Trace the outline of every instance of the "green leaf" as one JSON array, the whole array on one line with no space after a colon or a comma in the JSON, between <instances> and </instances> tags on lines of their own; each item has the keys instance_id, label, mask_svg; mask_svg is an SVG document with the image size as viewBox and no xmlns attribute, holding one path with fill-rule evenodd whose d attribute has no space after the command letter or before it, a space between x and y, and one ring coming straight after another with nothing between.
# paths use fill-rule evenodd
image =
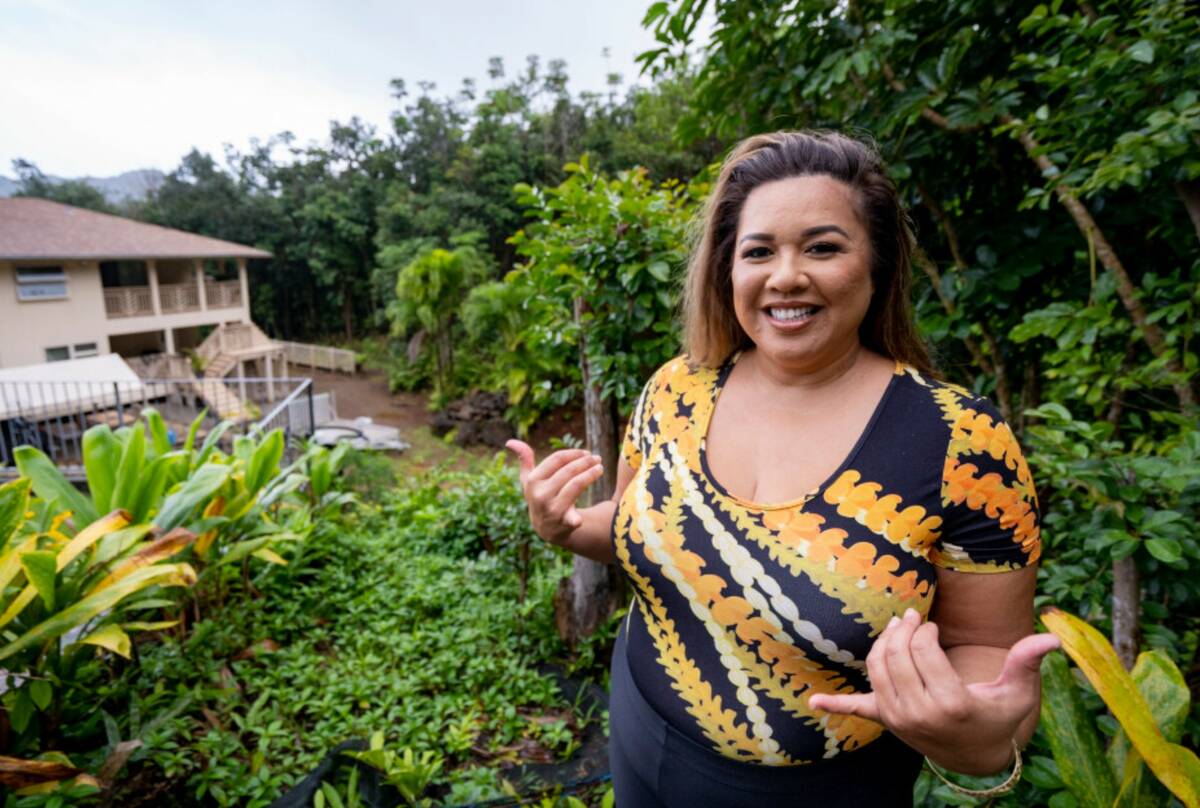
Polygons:
<instances>
[{"instance_id":1,"label":"green leaf","mask_svg":"<svg viewBox=\"0 0 1200 808\"><path fill-rule=\"evenodd\" d=\"M1152 63L1154 59L1154 46L1148 41L1144 40L1140 40L1129 47L1128 54L1135 61L1146 64Z\"/></svg>"},{"instance_id":2,"label":"green leaf","mask_svg":"<svg viewBox=\"0 0 1200 808\"><path fill-rule=\"evenodd\" d=\"M31 479L33 491L55 511L64 509L72 511L77 524L87 524L97 519L97 513L91 501L86 497L67 480L44 453L34 447L20 446L13 450L13 456L22 475Z\"/></svg>"},{"instance_id":3,"label":"green leaf","mask_svg":"<svg viewBox=\"0 0 1200 808\"><path fill-rule=\"evenodd\" d=\"M654 261L647 266L647 270L651 276L661 283L665 283L669 281L670 277L670 265L663 261Z\"/></svg>"},{"instance_id":4,"label":"green leaf","mask_svg":"<svg viewBox=\"0 0 1200 808\"><path fill-rule=\"evenodd\" d=\"M1085 707L1070 672L1066 657L1060 653L1051 653L1044 658L1041 669L1043 685L1041 718L1062 781L1083 806L1110 806L1116 796L1116 785L1091 714Z\"/></svg>"},{"instance_id":5,"label":"green leaf","mask_svg":"<svg viewBox=\"0 0 1200 808\"><path fill-rule=\"evenodd\" d=\"M181 525L198 508L207 502L227 480L230 473L230 466L213 463L200 466L183 484L177 491L166 499L155 518L154 523L165 531Z\"/></svg>"},{"instance_id":6,"label":"green leaf","mask_svg":"<svg viewBox=\"0 0 1200 808\"><path fill-rule=\"evenodd\" d=\"M35 705L25 687L18 690L5 693L3 700L8 716L11 727L18 733L24 732L35 712Z\"/></svg>"},{"instance_id":7,"label":"green leaf","mask_svg":"<svg viewBox=\"0 0 1200 808\"><path fill-rule=\"evenodd\" d=\"M57 551L32 551L21 554L20 559L21 566L29 582L33 585L40 596L47 610L53 612L55 608L55 582L57 570Z\"/></svg>"},{"instance_id":8,"label":"green leaf","mask_svg":"<svg viewBox=\"0 0 1200 808\"><path fill-rule=\"evenodd\" d=\"M37 707L39 711L44 711L51 705L53 694L53 688L49 681L39 679L31 680L29 688L31 699Z\"/></svg>"},{"instance_id":9,"label":"green leaf","mask_svg":"<svg viewBox=\"0 0 1200 808\"><path fill-rule=\"evenodd\" d=\"M147 407L141 413L145 419L150 432L153 448L156 455L164 455L173 448L169 439L168 431L163 418L155 408Z\"/></svg>"},{"instance_id":10,"label":"green leaf","mask_svg":"<svg viewBox=\"0 0 1200 808\"><path fill-rule=\"evenodd\" d=\"M248 465L245 477L245 486L249 492L255 493L278 471L284 450L284 437L281 429L275 429L266 435L253 452Z\"/></svg>"},{"instance_id":11,"label":"green leaf","mask_svg":"<svg viewBox=\"0 0 1200 808\"><path fill-rule=\"evenodd\" d=\"M1165 563L1173 563L1182 558L1182 546L1176 539L1161 537L1156 537L1147 540L1145 544L1149 553L1159 560Z\"/></svg>"},{"instance_id":12,"label":"green leaf","mask_svg":"<svg viewBox=\"0 0 1200 808\"><path fill-rule=\"evenodd\" d=\"M145 455L145 433L140 423L132 429L125 444L117 471L112 496L112 506L124 508L132 512L142 480L142 472Z\"/></svg>"},{"instance_id":13,"label":"green leaf","mask_svg":"<svg viewBox=\"0 0 1200 808\"><path fill-rule=\"evenodd\" d=\"M83 458L88 485L97 513L107 513L112 507L112 495L121 453L121 445L108 425L102 424L88 428L83 437Z\"/></svg>"},{"instance_id":14,"label":"green leaf","mask_svg":"<svg viewBox=\"0 0 1200 808\"><path fill-rule=\"evenodd\" d=\"M0 553L2 553L9 540L24 520L29 501L31 482L28 478L19 478L0 486Z\"/></svg>"}]
</instances>

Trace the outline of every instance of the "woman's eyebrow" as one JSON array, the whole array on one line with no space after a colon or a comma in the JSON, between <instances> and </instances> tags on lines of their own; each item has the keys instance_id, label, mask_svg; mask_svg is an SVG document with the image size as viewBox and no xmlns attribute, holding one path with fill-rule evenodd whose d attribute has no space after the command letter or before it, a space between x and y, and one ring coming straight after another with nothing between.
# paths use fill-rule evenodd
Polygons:
<instances>
[{"instance_id":1,"label":"woman's eyebrow","mask_svg":"<svg viewBox=\"0 0 1200 808\"><path fill-rule=\"evenodd\" d=\"M850 239L849 234L842 228L833 224L828 224L811 227L801 232L800 237L805 239L831 232L839 234L845 238ZM756 241L773 242L775 239L774 235L769 233L751 233L743 236L738 243L740 243L750 240Z\"/></svg>"}]
</instances>

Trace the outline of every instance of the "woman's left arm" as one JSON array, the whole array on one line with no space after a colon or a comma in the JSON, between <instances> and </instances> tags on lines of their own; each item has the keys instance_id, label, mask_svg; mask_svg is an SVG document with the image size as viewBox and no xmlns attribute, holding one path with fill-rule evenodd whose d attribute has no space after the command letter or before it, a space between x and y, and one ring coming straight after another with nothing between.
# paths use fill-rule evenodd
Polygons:
<instances>
[{"instance_id":1,"label":"woman's left arm","mask_svg":"<svg viewBox=\"0 0 1200 808\"><path fill-rule=\"evenodd\" d=\"M873 692L853 695L813 695L810 706L836 713L852 714L882 722L897 737L944 768L972 775L992 774L1012 764L1012 741L1024 745L1037 725L1040 702L1040 663L1043 656L1060 645L1054 635L1034 634L1032 602L1037 570L1032 565L1013 572L982 574L938 570L938 588L929 622L922 623L919 615L911 610L902 618L895 618L877 639L866 661Z\"/></svg>"}]
</instances>

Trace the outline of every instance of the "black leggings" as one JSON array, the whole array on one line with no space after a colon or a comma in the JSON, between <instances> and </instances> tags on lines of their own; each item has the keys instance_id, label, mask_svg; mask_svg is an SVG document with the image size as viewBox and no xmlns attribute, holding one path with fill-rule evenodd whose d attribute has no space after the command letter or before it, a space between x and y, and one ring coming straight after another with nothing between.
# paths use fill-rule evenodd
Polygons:
<instances>
[{"instance_id":1,"label":"black leggings","mask_svg":"<svg viewBox=\"0 0 1200 808\"><path fill-rule=\"evenodd\" d=\"M623 623L614 650L611 679L609 754L616 808L768 808L786 803L794 806L912 808L912 788L921 768L922 756L888 733L860 750L839 755L828 761L798 766L776 767L732 760L706 748L667 724L642 696L632 678L627 661Z\"/></svg>"}]
</instances>

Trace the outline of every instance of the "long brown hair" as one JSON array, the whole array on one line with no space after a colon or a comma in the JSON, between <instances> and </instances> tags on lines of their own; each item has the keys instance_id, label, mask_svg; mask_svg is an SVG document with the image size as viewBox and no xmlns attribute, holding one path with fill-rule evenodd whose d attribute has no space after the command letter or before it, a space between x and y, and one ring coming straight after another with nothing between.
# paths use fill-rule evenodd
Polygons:
<instances>
[{"instance_id":1,"label":"long brown hair","mask_svg":"<svg viewBox=\"0 0 1200 808\"><path fill-rule=\"evenodd\" d=\"M752 136L739 143L724 161L718 178L697 223L682 301L685 349L694 363L715 368L735 351L753 344L738 322L734 310L731 275L738 220L747 197L755 188L768 182L802 175L826 175L850 185L856 192L859 213L869 232L872 254L873 295L858 334L864 346L887 357L907 363L924 373L933 374L933 365L913 321L910 297L911 256L914 240L897 192L873 146L840 133L810 130L777 132Z\"/></svg>"}]
</instances>

